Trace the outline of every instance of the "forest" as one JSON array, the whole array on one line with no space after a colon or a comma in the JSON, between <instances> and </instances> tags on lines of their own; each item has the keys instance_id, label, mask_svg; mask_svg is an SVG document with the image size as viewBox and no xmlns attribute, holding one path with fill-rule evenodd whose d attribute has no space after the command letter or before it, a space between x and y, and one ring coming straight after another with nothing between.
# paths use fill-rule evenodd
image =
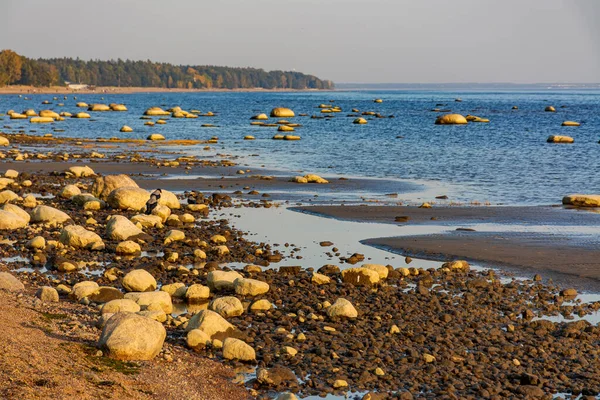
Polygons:
<instances>
[{"instance_id":1,"label":"forest","mask_svg":"<svg viewBox=\"0 0 600 400\"><path fill-rule=\"evenodd\" d=\"M74 84L85 84L93 86L134 87L149 87L191 89L251 89L255 88L274 89L333 89L333 82L295 71L266 71L262 69L215 66L208 65L200 66L178 65L148 61L116 60L103 61L97 60L86 61L72 58L30 59L11 50L1 50L0 55L0 86L12 85L51 86L63 86L68 82Z\"/></svg>"}]
</instances>

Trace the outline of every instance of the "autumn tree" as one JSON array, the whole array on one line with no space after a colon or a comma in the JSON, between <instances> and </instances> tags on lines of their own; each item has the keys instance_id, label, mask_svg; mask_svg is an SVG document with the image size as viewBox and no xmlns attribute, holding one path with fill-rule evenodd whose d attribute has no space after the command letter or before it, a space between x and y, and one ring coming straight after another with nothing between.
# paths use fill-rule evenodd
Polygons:
<instances>
[{"instance_id":1,"label":"autumn tree","mask_svg":"<svg viewBox=\"0 0 600 400\"><path fill-rule=\"evenodd\" d=\"M18 54L11 50L4 50L0 52L0 86L4 86L6 85L13 84L19 81L21 77L22 63L21 57Z\"/></svg>"}]
</instances>

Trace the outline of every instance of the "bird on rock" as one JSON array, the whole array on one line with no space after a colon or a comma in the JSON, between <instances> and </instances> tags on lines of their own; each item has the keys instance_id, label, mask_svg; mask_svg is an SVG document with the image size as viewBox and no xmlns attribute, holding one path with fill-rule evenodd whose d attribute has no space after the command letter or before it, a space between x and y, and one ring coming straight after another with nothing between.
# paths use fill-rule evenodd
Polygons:
<instances>
[{"instance_id":1,"label":"bird on rock","mask_svg":"<svg viewBox=\"0 0 600 400\"><path fill-rule=\"evenodd\" d=\"M153 210L156 208L161 197L162 192L160 188L158 189L157 189L150 195L150 199L147 201L145 214L147 215L151 215Z\"/></svg>"}]
</instances>

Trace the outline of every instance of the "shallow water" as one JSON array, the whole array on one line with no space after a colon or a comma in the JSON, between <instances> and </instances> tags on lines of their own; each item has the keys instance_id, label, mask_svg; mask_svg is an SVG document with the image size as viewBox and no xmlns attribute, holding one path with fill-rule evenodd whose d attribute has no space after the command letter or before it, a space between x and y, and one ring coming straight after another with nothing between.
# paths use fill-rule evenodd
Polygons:
<instances>
[{"instance_id":1,"label":"shallow water","mask_svg":"<svg viewBox=\"0 0 600 400\"><path fill-rule=\"evenodd\" d=\"M50 108L59 111L77 112L76 101L128 104L129 112L92 113L93 121L72 119L49 125L34 125L21 121L12 121L5 117L0 123L6 132L37 130L36 134L50 133L55 128L65 129L64 136L95 138L123 137L144 138L150 133L160 133L171 139L207 139L216 135L221 140L208 151L201 150L205 145L185 149L201 155L214 156L218 152L244 156L239 162L290 171L300 170L328 175L361 176L413 180L435 183L443 182L448 195L455 201L487 201L509 204L557 204L566 193L595 191L600 183L598 156L600 128L600 91L502 92L370 91L350 92L281 93L163 93L120 95L79 95L77 99L59 100L50 105L41 105L42 100L52 100L52 95L29 95L30 101L15 95L0 95L0 111ZM274 128L249 126L249 117L277 106L290 106L297 114L322 115L317 106L331 100L345 111L330 119L313 119L298 116L292 120L304 125L296 130L303 140L291 142L273 141ZM179 105L186 109L217 112L217 116L193 119L170 119L166 125L144 126L139 118L146 108L157 105L167 107ZM489 118L492 123L463 126L434 126L436 112L431 111L438 103L456 112ZM396 118L371 119L367 125L354 125L347 115L355 107L363 111L373 111ZM550 134L566 134L575 137L574 145L551 145L544 142ZM581 127L560 127L564 119L582 122ZM134 128L133 133L120 133L119 128L126 124ZM543 112L546 105L555 105L557 113ZM219 124L219 128L207 129L200 126L206 123ZM255 135L256 141L241 140L247 134ZM373 98L383 98L383 104L372 103ZM463 102L453 101L460 96ZM61 101L65 107L56 106Z\"/></svg>"}]
</instances>

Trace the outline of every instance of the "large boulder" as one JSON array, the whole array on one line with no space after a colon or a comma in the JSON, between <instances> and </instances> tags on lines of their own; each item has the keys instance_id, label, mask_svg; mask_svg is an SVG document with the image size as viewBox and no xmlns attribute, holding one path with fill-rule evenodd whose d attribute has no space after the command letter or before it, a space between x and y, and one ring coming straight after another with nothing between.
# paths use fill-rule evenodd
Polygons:
<instances>
[{"instance_id":1,"label":"large boulder","mask_svg":"<svg viewBox=\"0 0 600 400\"><path fill-rule=\"evenodd\" d=\"M17 206L13 204L5 204L2 208L2 210L10 212L19 216L23 219L29 222L31 218L28 212L27 212L18 206Z\"/></svg>"},{"instance_id":2,"label":"large boulder","mask_svg":"<svg viewBox=\"0 0 600 400\"><path fill-rule=\"evenodd\" d=\"M209 287L199 284L193 284L188 287L185 296L186 301L190 304L200 304L205 303L210 296L210 291Z\"/></svg>"},{"instance_id":3,"label":"large boulder","mask_svg":"<svg viewBox=\"0 0 600 400\"><path fill-rule=\"evenodd\" d=\"M148 271L142 269L132 270L123 277L122 286L129 292L151 292L157 289L157 283L155 279Z\"/></svg>"},{"instance_id":4,"label":"large boulder","mask_svg":"<svg viewBox=\"0 0 600 400\"><path fill-rule=\"evenodd\" d=\"M446 114L436 118L435 124L438 125L448 125L467 124L468 122L466 118L463 115L459 114Z\"/></svg>"},{"instance_id":5,"label":"large boulder","mask_svg":"<svg viewBox=\"0 0 600 400\"><path fill-rule=\"evenodd\" d=\"M20 198L17 194L10 190L5 190L0 192L0 204L3 204L11 202L16 200Z\"/></svg>"},{"instance_id":6,"label":"large boulder","mask_svg":"<svg viewBox=\"0 0 600 400\"><path fill-rule=\"evenodd\" d=\"M258 280L246 278L239 278L234 281L234 289L237 294L244 296L255 296L267 293L269 290L269 284Z\"/></svg>"},{"instance_id":7,"label":"large boulder","mask_svg":"<svg viewBox=\"0 0 600 400\"><path fill-rule=\"evenodd\" d=\"M216 312L209 310L202 310L194 315L188 322L186 329L188 332L194 329L199 329L206 333L212 341L215 339L222 340L229 337L241 337L241 332L236 327L231 324Z\"/></svg>"},{"instance_id":8,"label":"large boulder","mask_svg":"<svg viewBox=\"0 0 600 400\"><path fill-rule=\"evenodd\" d=\"M96 178L92 187L91 191L93 195L101 199L106 200L112 191L119 188L126 187L138 187L137 183L127 175L122 174L118 175L110 175Z\"/></svg>"},{"instance_id":9,"label":"large boulder","mask_svg":"<svg viewBox=\"0 0 600 400\"><path fill-rule=\"evenodd\" d=\"M10 142L6 137L2 136L0 136L0 146L9 146Z\"/></svg>"},{"instance_id":10,"label":"large boulder","mask_svg":"<svg viewBox=\"0 0 600 400\"><path fill-rule=\"evenodd\" d=\"M28 225L27 221L18 215L8 211L4 210L0 210L0 230L12 230L24 228Z\"/></svg>"},{"instance_id":11,"label":"large boulder","mask_svg":"<svg viewBox=\"0 0 600 400\"><path fill-rule=\"evenodd\" d=\"M561 200L564 205L570 205L580 207L600 207L600 195L573 194L566 196Z\"/></svg>"},{"instance_id":12,"label":"large boulder","mask_svg":"<svg viewBox=\"0 0 600 400\"><path fill-rule=\"evenodd\" d=\"M291 109L287 108L280 107L272 109L272 110L270 114L271 117L284 118L296 117L295 116L295 114Z\"/></svg>"},{"instance_id":13,"label":"large boulder","mask_svg":"<svg viewBox=\"0 0 600 400\"><path fill-rule=\"evenodd\" d=\"M130 209L139 211L145 208L146 203L150 198L150 193L142 188L128 186L130 187L122 187L114 190L108 195L107 201L110 206L115 209L121 209L125 210Z\"/></svg>"},{"instance_id":14,"label":"large boulder","mask_svg":"<svg viewBox=\"0 0 600 400\"><path fill-rule=\"evenodd\" d=\"M368 286L379 283L380 277L377 272L367 268L350 268L342 271L342 281L356 286Z\"/></svg>"},{"instance_id":15,"label":"large boulder","mask_svg":"<svg viewBox=\"0 0 600 400\"><path fill-rule=\"evenodd\" d=\"M93 281L82 281L74 285L69 295L73 299L80 301L84 298L88 297L95 293L99 289L99 285Z\"/></svg>"},{"instance_id":16,"label":"large boulder","mask_svg":"<svg viewBox=\"0 0 600 400\"><path fill-rule=\"evenodd\" d=\"M162 310L165 314L171 314L173 311L173 306L171 297L168 293L161 291L156 291L154 292L130 292L125 294L124 298L129 299L134 301L142 307L142 309L148 308L150 305L154 305Z\"/></svg>"},{"instance_id":17,"label":"large boulder","mask_svg":"<svg viewBox=\"0 0 600 400\"><path fill-rule=\"evenodd\" d=\"M44 205L39 205L32 210L31 215L31 221L36 222L56 224L64 223L71 220L71 218L69 215L62 211L52 207Z\"/></svg>"},{"instance_id":18,"label":"large boulder","mask_svg":"<svg viewBox=\"0 0 600 400\"><path fill-rule=\"evenodd\" d=\"M142 227L147 228L155 227L158 228L163 228L163 220L160 216L152 215L139 214L132 217L130 221L137 225L139 223Z\"/></svg>"},{"instance_id":19,"label":"large boulder","mask_svg":"<svg viewBox=\"0 0 600 400\"><path fill-rule=\"evenodd\" d=\"M209 307L209 309L218 313L224 317L233 317L242 315L244 311L243 305L239 299L233 296L225 296L223 297L217 298L212 301Z\"/></svg>"},{"instance_id":20,"label":"large boulder","mask_svg":"<svg viewBox=\"0 0 600 400\"><path fill-rule=\"evenodd\" d=\"M105 248L105 244L100 236L94 232L87 230L85 227L76 225L70 225L63 228L60 235L59 241L64 244L76 248L84 248L94 250L101 250Z\"/></svg>"},{"instance_id":21,"label":"large boulder","mask_svg":"<svg viewBox=\"0 0 600 400\"><path fill-rule=\"evenodd\" d=\"M133 255L140 254L141 252L141 246L137 243L133 241L129 240L126 241L121 242L117 245L116 250L115 249L116 254L125 255Z\"/></svg>"},{"instance_id":22,"label":"large boulder","mask_svg":"<svg viewBox=\"0 0 600 400\"><path fill-rule=\"evenodd\" d=\"M196 350L197 349L203 349L206 345L211 343L211 339L206 333L199 329L193 329L187 333L186 340L187 345L191 348Z\"/></svg>"},{"instance_id":23,"label":"large boulder","mask_svg":"<svg viewBox=\"0 0 600 400\"><path fill-rule=\"evenodd\" d=\"M227 290L234 291L234 281L239 278L243 278L242 275L235 271L220 271L216 270L208 273L207 278L207 283L209 287L212 291L218 291Z\"/></svg>"},{"instance_id":24,"label":"large boulder","mask_svg":"<svg viewBox=\"0 0 600 400\"><path fill-rule=\"evenodd\" d=\"M5 290L11 292L16 292L24 290L24 285L20 282L21 281L9 273L5 272L0 272L0 290Z\"/></svg>"},{"instance_id":25,"label":"large boulder","mask_svg":"<svg viewBox=\"0 0 600 400\"><path fill-rule=\"evenodd\" d=\"M43 286L38 289L36 293L36 297L42 301L47 303L54 302L58 302L59 300L59 296L58 291L54 288L50 286Z\"/></svg>"},{"instance_id":26,"label":"large boulder","mask_svg":"<svg viewBox=\"0 0 600 400\"><path fill-rule=\"evenodd\" d=\"M109 111L111 110L109 106L105 104L92 104L88 106L88 111L98 112L101 111Z\"/></svg>"},{"instance_id":27,"label":"large boulder","mask_svg":"<svg viewBox=\"0 0 600 400\"><path fill-rule=\"evenodd\" d=\"M128 219L126 217L119 215L114 215L109 217L106 225L106 234L110 239L119 241L123 241L127 240L131 238L135 238L141 235L144 235L144 232Z\"/></svg>"},{"instance_id":28,"label":"large boulder","mask_svg":"<svg viewBox=\"0 0 600 400\"><path fill-rule=\"evenodd\" d=\"M327 315L331 318L342 317L351 318L355 318L358 316L358 312L351 302L343 298L338 298L334 304L326 309Z\"/></svg>"},{"instance_id":29,"label":"large boulder","mask_svg":"<svg viewBox=\"0 0 600 400\"><path fill-rule=\"evenodd\" d=\"M128 312L121 312L112 316L106 323L103 329L98 343L101 348L108 352L109 357L121 360L135 360L139 361L150 360L157 356L162 349L163 344L166 337L166 331L162 324L152 319Z\"/></svg>"}]
</instances>

